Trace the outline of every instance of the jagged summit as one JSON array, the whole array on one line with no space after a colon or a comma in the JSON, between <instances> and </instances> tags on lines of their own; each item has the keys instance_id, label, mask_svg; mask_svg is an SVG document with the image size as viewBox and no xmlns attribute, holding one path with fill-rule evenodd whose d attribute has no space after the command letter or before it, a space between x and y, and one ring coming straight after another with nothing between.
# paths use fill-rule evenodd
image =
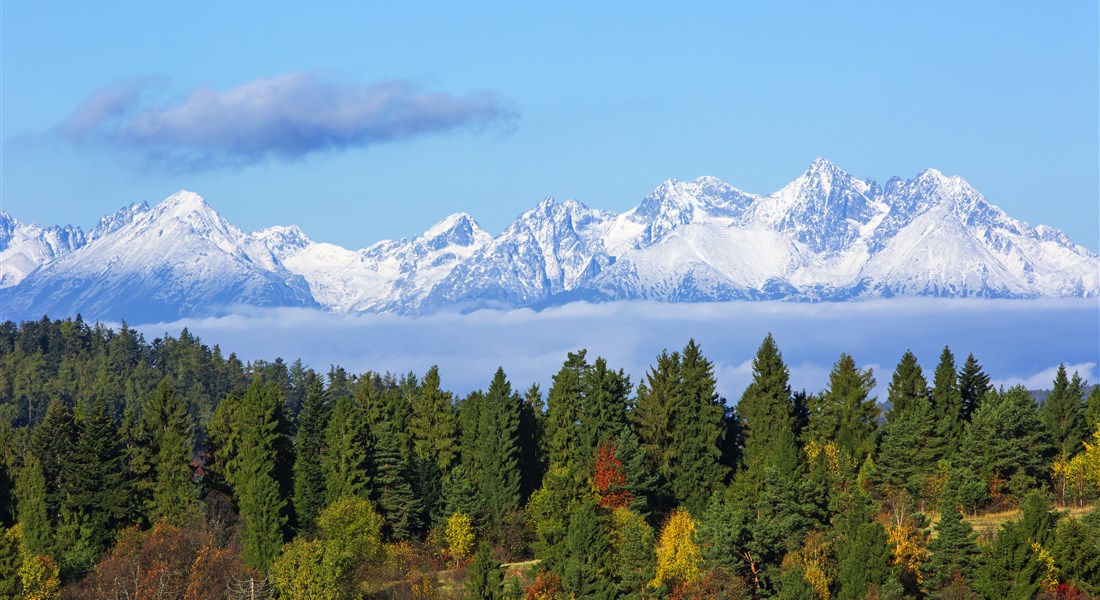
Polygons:
<instances>
[{"instance_id":1,"label":"jagged summit","mask_svg":"<svg viewBox=\"0 0 1100 600\"><path fill-rule=\"evenodd\" d=\"M311 240L298 226L273 227L249 234L230 224L198 194L183 190L152 206L135 202L104 218L87 235L77 228L27 226L0 212L0 287L6 319L82 313L86 318L143 321L224 313L234 306L314 306L341 313L370 312L418 313L451 308L546 306L578 300L650 299L670 302L769 299L832 301L897 296L1006 297L1100 296L1100 258L1050 226L1032 227L1005 214L960 177L926 169L909 180L894 176L883 185L853 176L824 158L817 158L793 182L764 196L746 193L714 177L665 181L624 214L594 209L577 200L556 201L551 195L520 215L499 235L491 236L466 212L453 213L412 239L384 240L357 251Z\"/></svg>"}]
</instances>

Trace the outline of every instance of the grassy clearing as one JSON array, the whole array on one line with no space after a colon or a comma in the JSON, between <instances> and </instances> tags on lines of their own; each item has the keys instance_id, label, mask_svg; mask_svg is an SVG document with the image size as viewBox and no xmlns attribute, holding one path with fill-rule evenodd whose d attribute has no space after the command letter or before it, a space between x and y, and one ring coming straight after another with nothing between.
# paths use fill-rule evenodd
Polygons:
<instances>
[{"instance_id":1,"label":"grassy clearing","mask_svg":"<svg viewBox=\"0 0 1100 600\"><path fill-rule=\"evenodd\" d=\"M1022 511L1018 509L979 515L975 517L969 516L963 518L982 536L993 536L1001 525L1006 522L1019 519L1022 515ZM1062 508L1055 506L1056 511L1067 511L1071 517L1079 518L1087 514L1096 508L1096 504L1077 507L1073 506Z\"/></svg>"}]
</instances>

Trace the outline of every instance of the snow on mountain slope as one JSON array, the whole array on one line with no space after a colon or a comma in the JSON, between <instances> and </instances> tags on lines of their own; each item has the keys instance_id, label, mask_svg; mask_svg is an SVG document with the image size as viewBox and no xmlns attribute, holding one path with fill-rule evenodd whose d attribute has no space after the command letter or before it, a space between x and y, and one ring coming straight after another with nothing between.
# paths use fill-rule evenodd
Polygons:
<instances>
[{"instance_id":1,"label":"snow on mountain slope","mask_svg":"<svg viewBox=\"0 0 1100 600\"><path fill-rule=\"evenodd\" d=\"M636 207L621 214L593 209L575 200L545 199L493 238L465 213L451 215L416 238L379 242L358 251L312 240L296 227L274 227L247 235L223 219L197 195L180 191L154 207L136 203L106 217L86 236L79 229L26 226L0 212L0 281L6 319L82 313L87 318L160 320L217 313L239 304L263 306L316 306L339 313L376 312L419 313L446 308L545 306L579 300L650 299L669 302L774 299L832 301L889 296L1008 297L1100 297L1100 258L1051 227L1032 227L1005 214L962 179L929 169L910 179L892 178L884 185L854 177L824 159L816 159L800 177L772 194L757 197L711 177L662 183Z\"/></svg>"},{"instance_id":2,"label":"snow on mountain slope","mask_svg":"<svg viewBox=\"0 0 1100 600\"><path fill-rule=\"evenodd\" d=\"M24 224L4 212L0 211L0 288L6 288L18 284L29 274L43 264L84 245L85 237L81 230L72 226L44 228L36 224Z\"/></svg>"},{"instance_id":3,"label":"snow on mountain slope","mask_svg":"<svg viewBox=\"0 0 1100 600\"><path fill-rule=\"evenodd\" d=\"M126 319L143 322L217 313L236 305L269 306L316 306L304 279L281 268L271 271L256 266L245 252L246 235L219 216L199 195L184 191L171 196L151 210L137 211L132 220L36 270L7 295L6 310L16 315L83 313L92 319Z\"/></svg>"}]
</instances>

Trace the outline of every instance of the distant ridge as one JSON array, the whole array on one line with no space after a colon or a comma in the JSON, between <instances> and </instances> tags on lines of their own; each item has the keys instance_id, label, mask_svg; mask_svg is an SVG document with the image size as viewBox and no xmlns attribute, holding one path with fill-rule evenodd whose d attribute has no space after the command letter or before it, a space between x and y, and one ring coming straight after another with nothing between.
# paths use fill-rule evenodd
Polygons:
<instances>
[{"instance_id":1,"label":"distant ridge","mask_svg":"<svg viewBox=\"0 0 1100 600\"><path fill-rule=\"evenodd\" d=\"M778 299L796 301L840 301L899 296L1019 298L1100 296L1100 258L1051 227L1029 225L1008 216L962 179L928 169L911 179L892 178L884 184L855 178L825 159L817 159L796 180L766 197L745 193L713 177L662 183L633 209L621 214L593 209L573 200L544 199L494 238L465 213L453 214L412 240L382 241L357 251L312 241L297 227L275 227L247 234L225 220L199 195L181 190L155 206L132 204L105 218L91 231L24 224L0 211L0 288L6 320L81 314L87 319L151 322L230 313L243 307L313 307L339 313L424 313L444 309L543 307L571 302L643 299L672 302Z\"/></svg>"}]
</instances>

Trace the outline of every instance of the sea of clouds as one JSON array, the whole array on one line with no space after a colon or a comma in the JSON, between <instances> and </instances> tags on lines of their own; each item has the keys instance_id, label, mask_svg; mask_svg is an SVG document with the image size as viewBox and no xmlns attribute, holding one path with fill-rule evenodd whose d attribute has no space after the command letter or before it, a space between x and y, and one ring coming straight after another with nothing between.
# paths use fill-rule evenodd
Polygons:
<instances>
[{"instance_id":1,"label":"sea of clouds","mask_svg":"<svg viewBox=\"0 0 1100 600\"><path fill-rule=\"evenodd\" d=\"M929 381L944 345L951 347L959 367L972 352L997 385L1023 384L1030 389L1049 388L1059 363L1096 384L1100 359L1100 302L1096 298L1067 300L993 300L895 299L842 303L740 302L695 304L665 304L649 302L579 303L537 311L526 309L444 313L422 316L372 315L336 315L314 310L244 308L226 316L136 326L148 338L177 334L185 327L205 343L219 345L225 355L233 351L243 360L299 359L321 372L336 364L356 374L367 371L422 374L432 365L439 365L444 387L461 394L486 387L497 367L502 366L517 390L538 382L545 393L568 352L587 348L590 361L603 355L611 367L625 369L636 386L662 350L677 351L694 338L714 365L720 393L733 405L752 379L752 359L762 339L770 332L774 336L791 371L792 388L816 392L827 387L829 370L841 353L850 353L861 368L873 368L880 400L886 400L886 388L896 363L908 348L916 354Z\"/></svg>"}]
</instances>

